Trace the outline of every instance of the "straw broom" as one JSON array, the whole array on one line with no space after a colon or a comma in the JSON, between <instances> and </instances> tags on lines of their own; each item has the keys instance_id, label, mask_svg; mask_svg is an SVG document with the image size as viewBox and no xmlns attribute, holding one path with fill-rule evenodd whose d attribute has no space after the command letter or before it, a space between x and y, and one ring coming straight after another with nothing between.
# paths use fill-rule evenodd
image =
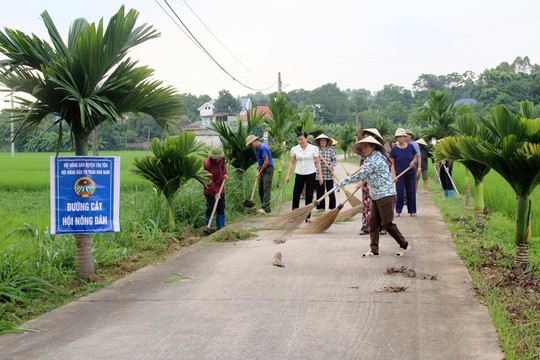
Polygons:
<instances>
[{"instance_id":1,"label":"straw broom","mask_svg":"<svg viewBox=\"0 0 540 360\"><path fill-rule=\"evenodd\" d=\"M319 217L303 229L298 232L301 234L315 234L320 233L328 229L334 222L345 203L351 199L356 191L357 191L361 188L357 188L354 192L347 197L346 200L339 204L337 208L333 209L325 214Z\"/></svg>"},{"instance_id":2,"label":"straw broom","mask_svg":"<svg viewBox=\"0 0 540 360\"><path fill-rule=\"evenodd\" d=\"M338 218L341 219L350 219L352 218L363 211L363 204L362 204L346 210L339 213Z\"/></svg>"},{"instance_id":3,"label":"straw broom","mask_svg":"<svg viewBox=\"0 0 540 360\"><path fill-rule=\"evenodd\" d=\"M340 188L340 186L335 186L318 199L313 202L313 203L300 208L295 209L291 212L285 215L280 216L270 223L276 225L280 225L285 228L290 229L298 227L307 217L316 206L333 192ZM352 175L356 174L362 167L361 165Z\"/></svg>"},{"instance_id":4,"label":"straw broom","mask_svg":"<svg viewBox=\"0 0 540 360\"><path fill-rule=\"evenodd\" d=\"M354 207L362 204L362 201L356 197L354 196L352 196L349 200L349 202L353 208ZM340 181L339 179L331 168L327 162L324 158L325 157L320 156L320 157L323 161L338 183ZM343 191L344 191L347 197L348 197L352 194L344 187L343 186Z\"/></svg>"}]
</instances>

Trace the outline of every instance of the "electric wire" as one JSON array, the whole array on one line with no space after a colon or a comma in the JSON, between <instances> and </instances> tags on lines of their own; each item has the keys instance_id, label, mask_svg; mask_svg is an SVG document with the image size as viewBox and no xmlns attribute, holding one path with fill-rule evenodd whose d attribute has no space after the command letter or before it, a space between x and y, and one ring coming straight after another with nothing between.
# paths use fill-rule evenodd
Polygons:
<instances>
[{"instance_id":1,"label":"electric wire","mask_svg":"<svg viewBox=\"0 0 540 360\"><path fill-rule=\"evenodd\" d=\"M169 7L170 10L182 25L187 32L183 31L186 36L196 43L197 47L204 53L225 73L232 78L232 80L249 89L255 91L259 91L261 92L269 89L273 87L274 85L264 89L259 89L251 87L245 84L237 79L220 64L198 40L189 29L169 3L167 0L164 0L165 4ZM162 9L170 16L166 10L161 6L157 0L155 1Z\"/></svg>"},{"instance_id":2,"label":"electric wire","mask_svg":"<svg viewBox=\"0 0 540 360\"><path fill-rule=\"evenodd\" d=\"M259 79L259 80L264 81L263 79L262 79L254 73L248 68L230 51L217 37L212 31L204 22L195 12L190 6L187 2L186 0L182 0L185 4L193 14L201 23L214 38L238 63L246 70L251 74Z\"/></svg>"}]
</instances>

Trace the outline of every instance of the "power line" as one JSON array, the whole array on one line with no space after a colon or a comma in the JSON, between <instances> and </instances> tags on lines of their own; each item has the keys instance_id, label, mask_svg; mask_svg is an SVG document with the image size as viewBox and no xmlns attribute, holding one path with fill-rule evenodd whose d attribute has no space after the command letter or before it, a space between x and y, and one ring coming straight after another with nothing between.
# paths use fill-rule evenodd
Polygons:
<instances>
[{"instance_id":1,"label":"power line","mask_svg":"<svg viewBox=\"0 0 540 360\"><path fill-rule=\"evenodd\" d=\"M248 68L222 43L212 31L195 12L190 6L187 2L186 0L182 0L185 4L194 15L208 31L214 38L231 56L246 70L254 76L263 81L265 81L259 77Z\"/></svg>"},{"instance_id":2,"label":"power line","mask_svg":"<svg viewBox=\"0 0 540 360\"><path fill-rule=\"evenodd\" d=\"M200 50L204 53L224 72L232 78L232 80L249 89L255 91L264 91L270 89L275 85L273 85L265 89L259 89L253 88L245 84L237 79L222 66L197 39L182 20L168 2L169 1L165 0L164 1L174 15L182 25L184 29L181 28L184 34L194 42ZM169 17L171 17L166 10L161 6L157 0L155 1ZM173 20L178 27L181 27L177 23Z\"/></svg>"}]
</instances>

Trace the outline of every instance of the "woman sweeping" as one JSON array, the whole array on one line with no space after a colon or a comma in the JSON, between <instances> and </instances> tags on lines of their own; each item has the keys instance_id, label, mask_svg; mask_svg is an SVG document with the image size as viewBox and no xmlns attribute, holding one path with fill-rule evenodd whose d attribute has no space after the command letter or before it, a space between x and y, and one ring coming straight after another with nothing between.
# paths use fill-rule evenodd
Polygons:
<instances>
[{"instance_id":1,"label":"woman sweeping","mask_svg":"<svg viewBox=\"0 0 540 360\"><path fill-rule=\"evenodd\" d=\"M385 147L381 144L372 136L367 136L353 145L352 150L358 153L361 152L365 159L364 165L359 172L352 176L341 181L338 185L342 186L357 181L356 188L361 188L366 180L370 185L372 203L370 215L369 231L370 237L370 250L363 254L363 257L375 257L379 256L379 233L381 225L385 227L389 235L393 237L399 245L399 247L395 254L396 257L402 257L412 248L402 235L396 224L393 223L394 217L394 208L396 201L396 190L390 170L387 163L387 159L385 155Z\"/></svg>"},{"instance_id":2,"label":"woman sweeping","mask_svg":"<svg viewBox=\"0 0 540 360\"><path fill-rule=\"evenodd\" d=\"M313 144L319 148L319 156L324 160L321 164L323 183L317 186L317 198L322 197L324 193L328 191L334 187L334 178L332 173L337 163L336 151L332 145L332 139L324 134L322 134L313 140ZM336 199L335 194L333 191L329 196L329 210L336 208ZM316 208L320 211L325 211L325 200L323 199ZM319 173L316 173L316 183L319 183L320 178Z\"/></svg>"},{"instance_id":3,"label":"woman sweeping","mask_svg":"<svg viewBox=\"0 0 540 360\"><path fill-rule=\"evenodd\" d=\"M362 227L360 231L359 235L365 235L369 234L369 227L371 207L371 199L369 191L369 184L364 183L362 190ZM384 145L384 141L378 130L375 128L369 128L365 129L362 129L358 131L357 135L360 140L368 136L372 136L380 143ZM364 164L365 158L360 151L359 154L361 157L360 165ZM385 234L387 233L384 227L381 227L381 234Z\"/></svg>"},{"instance_id":4,"label":"woman sweeping","mask_svg":"<svg viewBox=\"0 0 540 360\"><path fill-rule=\"evenodd\" d=\"M395 137L398 142L398 144L392 149L389 157L392 163L392 168L391 172L394 179L399 174L408 169L408 170L396 183L397 196L396 207L396 217L400 216L403 209L404 201L403 193L405 187L407 196L407 208L410 216L417 216L416 211L416 195L415 190L416 182L415 175L416 151L412 144L406 143L407 135L403 128L398 128L395 133Z\"/></svg>"},{"instance_id":5,"label":"woman sweeping","mask_svg":"<svg viewBox=\"0 0 540 360\"><path fill-rule=\"evenodd\" d=\"M221 185L228 177L225 165L224 153L221 147L215 146L210 150L209 155L204 162L204 169L211 174L207 177L212 180L212 182L204 186L203 190L206 200L207 205L206 212L206 224L210 230L213 224L209 224L211 214L216 200L218 202L216 210L217 215L216 218L217 230L219 230L225 226L225 193L224 189L220 194Z\"/></svg>"},{"instance_id":6,"label":"woman sweeping","mask_svg":"<svg viewBox=\"0 0 540 360\"><path fill-rule=\"evenodd\" d=\"M298 144L292 148L290 154L291 158L287 174L285 179L285 183L289 182L291 172L295 169L295 180L293 192L292 210L299 208L300 197L305 183L306 187L305 205L311 204L313 200L313 193L316 187L316 172L319 172L319 184L323 183L322 171L319 159L319 151L317 147L308 143L307 138L307 133L302 131L297 134L297 140ZM305 222L311 222L309 214Z\"/></svg>"}]
</instances>

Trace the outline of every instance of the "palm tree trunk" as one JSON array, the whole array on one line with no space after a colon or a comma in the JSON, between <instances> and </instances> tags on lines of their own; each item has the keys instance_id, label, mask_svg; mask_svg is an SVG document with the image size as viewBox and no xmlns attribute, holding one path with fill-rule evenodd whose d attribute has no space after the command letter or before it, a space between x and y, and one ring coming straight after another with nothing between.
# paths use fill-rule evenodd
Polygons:
<instances>
[{"instance_id":1,"label":"palm tree trunk","mask_svg":"<svg viewBox=\"0 0 540 360\"><path fill-rule=\"evenodd\" d=\"M95 272L92 254L91 234L75 234L76 244L76 276L81 279L89 282L95 278ZM88 155L88 135L84 135L74 134L75 148L75 156L84 156Z\"/></svg>"},{"instance_id":2,"label":"palm tree trunk","mask_svg":"<svg viewBox=\"0 0 540 360\"><path fill-rule=\"evenodd\" d=\"M483 219L484 201L484 195L483 186L484 188L483 179L482 181L475 179L475 184L474 205L474 210L475 218L480 221L484 220Z\"/></svg>"},{"instance_id":3,"label":"palm tree trunk","mask_svg":"<svg viewBox=\"0 0 540 360\"><path fill-rule=\"evenodd\" d=\"M170 230L173 231L175 227L174 207L174 196L172 197L167 197L166 199L168 207L168 217Z\"/></svg>"},{"instance_id":4,"label":"palm tree trunk","mask_svg":"<svg viewBox=\"0 0 540 360\"><path fill-rule=\"evenodd\" d=\"M468 208L469 207L471 206L471 202L470 183L470 172L466 167L465 170L465 204Z\"/></svg>"},{"instance_id":5,"label":"palm tree trunk","mask_svg":"<svg viewBox=\"0 0 540 360\"><path fill-rule=\"evenodd\" d=\"M525 269L529 264L529 246L531 238L531 201L530 194L522 195L518 194L517 197L516 220L515 232L516 250L515 266Z\"/></svg>"},{"instance_id":6,"label":"palm tree trunk","mask_svg":"<svg viewBox=\"0 0 540 360\"><path fill-rule=\"evenodd\" d=\"M75 234L76 244L76 276L81 279L87 281L92 281L95 277L94 263L93 262L92 253L91 234Z\"/></svg>"},{"instance_id":7,"label":"palm tree trunk","mask_svg":"<svg viewBox=\"0 0 540 360\"><path fill-rule=\"evenodd\" d=\"M278 162L278 177L277 188L281 188L282 184L282 180L283 164L283 155L281 155Z\"/></svg>"}]
</instances>

